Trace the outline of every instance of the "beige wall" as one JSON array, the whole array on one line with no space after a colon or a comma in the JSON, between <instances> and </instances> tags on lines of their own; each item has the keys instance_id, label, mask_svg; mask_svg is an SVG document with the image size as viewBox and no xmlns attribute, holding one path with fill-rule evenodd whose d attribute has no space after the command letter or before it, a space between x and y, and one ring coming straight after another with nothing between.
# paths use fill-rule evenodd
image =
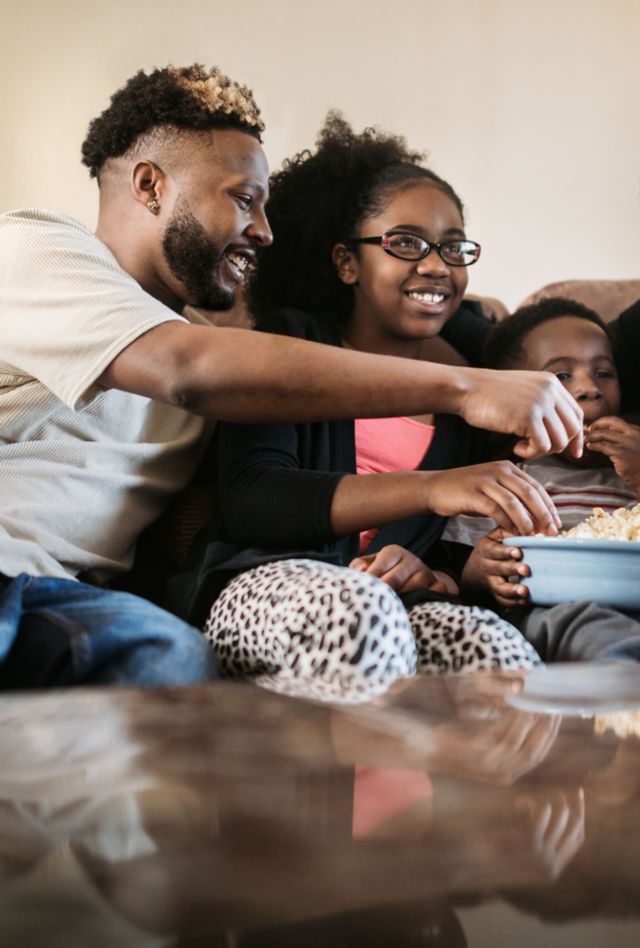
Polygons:
<instances>
[{"instance_id":1,"label":"beige wall","mask_svg":"<svg viewBox=\"0 0 640 948\"><path fill-rule=\"evenodd\" d=\"M1 99L0 210L27 204L63 209L93 226L96 207L95 187L79 162L79 149L88 121L106 106L110 94L139 67L196 62L215 63L256 90L267 125L266 149L274 167L290 152L310 144L329 106L341 107L355 125L377 124L406 135L413 146L430 151L432 166L454 184L468 207L468 234L484 244L483 258L473 271L470 290L502 297L511 306L544 283L567 277L640 277L640 0L349 0L107 0L98 6L87 0L0 0L0 63Z\"/></svg>"}]
</instances>

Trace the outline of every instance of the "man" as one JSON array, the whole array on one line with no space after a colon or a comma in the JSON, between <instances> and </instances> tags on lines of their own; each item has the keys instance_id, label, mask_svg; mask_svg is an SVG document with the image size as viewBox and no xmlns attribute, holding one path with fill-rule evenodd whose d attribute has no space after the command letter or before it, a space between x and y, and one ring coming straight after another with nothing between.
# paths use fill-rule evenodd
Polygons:
<instances>
[{"instance_id":1,"label":"man","mask_svg":"<svg viewBox=\"0 0 640 948\"><path fill-rule=\"evenodd\" d=\"M100 586L129 567L138 535L191 476L212 418L242 421L300 421L343 417L455 412L474 425L518 434L523 457L581 442L581 411L555 379L534 373L500 374L373 356L242 330L212 327L196 312L189 321L180 314L186 304L206 310L229 309L257 250L272 242L265 211L269 172L259 139L264 126L250 92L219 73L199 66L140 72L113 96L109 108L91 124L82 157L100 186L100 212L95 236L72 218L46 211L19 211L0 216L0 326L3 342L0 370L0 685L7 687L109 681L148 683L202 680L215 673L198 633L145 602ZM525 484L518 495L507 492L506 501L515 522L553 530L553 509Z\"/></svg>"}]
</instances>

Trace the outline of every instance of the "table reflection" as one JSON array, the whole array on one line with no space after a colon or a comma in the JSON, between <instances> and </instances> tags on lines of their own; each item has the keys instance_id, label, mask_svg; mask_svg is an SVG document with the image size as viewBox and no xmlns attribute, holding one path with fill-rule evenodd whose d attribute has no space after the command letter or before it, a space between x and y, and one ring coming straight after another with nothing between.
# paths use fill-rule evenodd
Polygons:
<instances>
[{"instance_id":1,"label":"table reflection","mask_svg":"<svg viewBox=\"0 0 640 948\"><path fill-rule=\"evenodd\" d=\"M477 676L406 681L375 702L354 706L320 705L272 693L249 684L221 683L181 690L79 690L3 698L0 702L0 793L0 945L260 946L466 945L461 916L467 906L494 900L517 908L524 926L527 915L547 919L637 919L640 871L640 742L637 729L640 680L633 667L610 665L598 669L602 713L573 705L563 717L547 694L533 711L535 691L549 687L549 677ZM581 674L568 668L564 679L554 671L556 689L564 695ZM608 693L625 694L626 710L612 710Z\"/></svg>"}]
</instances>

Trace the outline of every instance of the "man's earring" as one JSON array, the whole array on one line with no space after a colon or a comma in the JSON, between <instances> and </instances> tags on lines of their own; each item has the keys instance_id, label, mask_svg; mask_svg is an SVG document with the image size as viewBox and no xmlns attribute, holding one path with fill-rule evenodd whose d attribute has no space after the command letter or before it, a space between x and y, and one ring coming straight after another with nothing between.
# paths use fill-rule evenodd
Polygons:
<instances>
[{"instance_id":1,"label":"man's earring","mask_svg":"<svg viewBox=\"0 0 640 948\"><path fill-rule=\"evenodd\" d=\"M154 197L151 201L147 202L147 207L153 214L157 215L160 209L160 205L157 199Z\"/></svg>"}]
</instances>

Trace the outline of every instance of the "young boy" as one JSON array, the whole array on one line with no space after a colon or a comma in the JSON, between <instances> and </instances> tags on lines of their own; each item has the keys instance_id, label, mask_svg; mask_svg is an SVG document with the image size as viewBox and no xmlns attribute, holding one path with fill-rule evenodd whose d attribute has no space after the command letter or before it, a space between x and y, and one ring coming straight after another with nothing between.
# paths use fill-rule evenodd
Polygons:
<instances>
[{"instance_id":1,"label":"young boy","mask_svg":"<svg viewBox=\"0 0 640 948\"><path fill-rule=\"evenodd\" d=\"M619 418L620 390L609 339L604 323L595 312L576 302L556 297L519 309L513 316L496 326L487 340L484 363L494 368L552 371L585 411L585 453L579 461L565 453L522 464L523 469L543 485L556 505L564 529L568 529L590 516L595 506L608 510L636 504L640 496L640 428ZM509 613L509 619L520 627L545 660L570 660L605 657L640 657L640 625L636 619L595 603L568 603L549 608L530 608L527 604L528 589L519 580L530 575L519 548L506 547L502 542L507 533L485 518L459 517L450 521L443 539L474 546L462 574L461 591L466 598L518 610Z\"/></svg>"}]
</instances>

